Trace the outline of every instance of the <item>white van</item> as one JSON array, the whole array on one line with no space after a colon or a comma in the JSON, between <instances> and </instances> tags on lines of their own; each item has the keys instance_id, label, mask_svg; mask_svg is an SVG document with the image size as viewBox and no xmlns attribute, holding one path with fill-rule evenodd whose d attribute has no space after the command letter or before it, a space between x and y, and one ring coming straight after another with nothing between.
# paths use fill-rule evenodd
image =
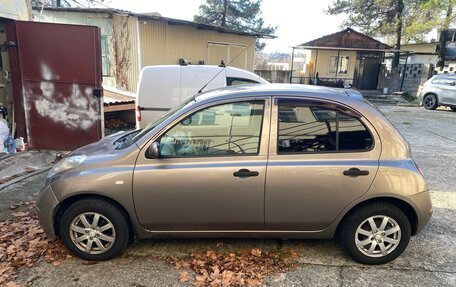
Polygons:
<instances>
[{"instance_id":1,"label":"white van","mask_svg":"<svg viewBox=\"0 0 456 287\"><path fill-rule=\"evenodd\" d=\"M137 127L142 128L165 113L167 111L197 93L207 84L203 91L211 90L228 86L253 83L264 84L270 83L252 72L232 67L223 68L218 66L200 65L164 65L162 66L152 66L144 67L140 74L138 85L138 95L136 104L137 122Z\"/></svg>"}]
</instances>

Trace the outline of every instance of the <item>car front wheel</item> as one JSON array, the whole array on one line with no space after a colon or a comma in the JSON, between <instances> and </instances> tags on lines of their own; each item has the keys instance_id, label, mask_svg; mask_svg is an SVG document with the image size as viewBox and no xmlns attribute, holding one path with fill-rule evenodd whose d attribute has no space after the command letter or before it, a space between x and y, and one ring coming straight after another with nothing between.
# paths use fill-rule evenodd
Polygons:
<instances>
[{"instance_id":1,"label":"car front wheel","mask_svg":"<svg viewBox=\"0 0 456 287\"><path fill-rule=\"evenodd\" d=\"M98 261L111 259L124 250L128 243L129 235L127 216L121 209L108 201L97 199L86 199L75 202L67 209L60 220L60 228L59 232L62 241L69 250L78 257L87 260Z\"/></svg>"},{"instance_id":2,"label":"car front wheel","mask_svg":"<svg viewBox=\"0 0 456 287\"><path fill-rule=\"evenodd\" d=\"M431 94L427 94L423 99L423 106L428 110L435 110L438 106L438 100L436 96L437 95Z\"/></svg>"},{"instance_id":3,"label":"car front wheel","mask_svg":"<svg viewBox=\"0 0 456 287\"><path fill-rule=\"evenodd\" d=\"M343 222L340 229L340 240L345 251L354 259L360 263L374 265L388 263L401 255L406 248L409 242L411 234L411 225L406 215L397 206L387 203L375 203L366 205L351 212Z\"/></svg>"}]
</instances>

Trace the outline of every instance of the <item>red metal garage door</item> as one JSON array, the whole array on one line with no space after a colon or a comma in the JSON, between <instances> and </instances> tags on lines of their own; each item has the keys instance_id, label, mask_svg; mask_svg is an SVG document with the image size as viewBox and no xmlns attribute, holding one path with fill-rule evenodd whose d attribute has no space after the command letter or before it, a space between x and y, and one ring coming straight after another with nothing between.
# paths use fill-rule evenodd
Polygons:
<instances>
[{"instance_id":1,"label":"red metal garage door","mask_svg":"<svg viewBox=\"0 0 456 287\"><path fill-rule=\"evenodd\" d=\"M79 147L98 140L102 137L100 92L102 75L101 75L100 31L98 27L44 23L14 21L7 25L7 34L9 41L16 43L16 47L10 51L10 62L17 64L11 69L18 68L12 75L13 92L18 136L25 135L31 149L73 150Z\"/></svg>"}]
</instances>

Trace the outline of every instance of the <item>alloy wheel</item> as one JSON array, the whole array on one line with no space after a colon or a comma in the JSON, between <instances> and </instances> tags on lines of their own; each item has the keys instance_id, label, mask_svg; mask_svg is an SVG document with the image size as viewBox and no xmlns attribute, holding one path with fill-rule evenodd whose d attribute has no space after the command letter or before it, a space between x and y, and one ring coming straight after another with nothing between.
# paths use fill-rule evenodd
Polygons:
<instances>
[{"instance_id":1,"label":"alloy wheel","mask_svg":"<svg viewBox=\"0 0 456 287\"><path fill-rule=\"evenodd\" d=\"M435 103L435 98L432 96L427 96L426 98L425 96L424 102L424 106L428 109L432 109L434 107Z\"/></svg>"},{"instance_id":2,"label":"alloy wheel","mask_svg":"<svg viewBox=\"0 0 456 287\"><path fill-rule=\"evenodd\" d=\"M397 248L401 240L401 229L398 223L390 217L383 215L376 215L368 218L361 223L356 230L355 235L355 243L358 250L368 257L382 257L387 255Z\"/></svg>"},{"instance_id":3,"label":"alloy wheel","mask_svg":"<svg viewBox=\"0 0 456 287\"><path fill-rule=\"evenodd\" d=\"M73 219L70 225L69 231L70 239L77 248L88 254L100 254L104 253L112 247L116 238L116 232L113 224L109 219L101 214L94 212L86 212L81 214L80 214Z\"/></svg>"}]
</instances>

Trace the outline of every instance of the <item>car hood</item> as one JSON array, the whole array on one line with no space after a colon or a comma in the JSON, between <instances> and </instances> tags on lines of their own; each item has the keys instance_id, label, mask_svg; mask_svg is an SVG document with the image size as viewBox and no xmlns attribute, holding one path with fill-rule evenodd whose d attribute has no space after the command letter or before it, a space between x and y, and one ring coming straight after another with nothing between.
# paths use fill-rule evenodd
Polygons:
<instances>
[{"instance_id":1,"label":"car hood","mask_svg":"<svg viewBox=\"0 0 456 287\"><path fill-rule=\"evenodd\" d=\"M70 153L68 156L83 155L90 157L98 157L96 158L105 157L110 157L118 153L116 148L120 140L138 131L134 130L132 131L122 131L108 136L98 141L82 147Z\"/></svg>"}]
</instances>

